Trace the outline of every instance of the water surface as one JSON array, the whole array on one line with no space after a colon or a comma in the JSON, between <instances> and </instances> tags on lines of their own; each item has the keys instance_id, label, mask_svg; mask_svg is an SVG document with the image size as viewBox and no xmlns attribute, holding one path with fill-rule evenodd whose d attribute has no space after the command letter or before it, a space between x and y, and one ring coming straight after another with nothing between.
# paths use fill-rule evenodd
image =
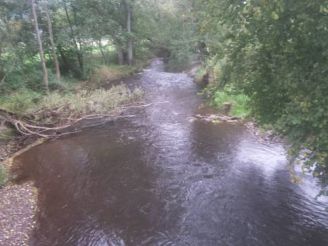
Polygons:
<instances>
[{"instance_id":1,"label":"water surface","mask_svg":"<svg viewBox=\"0 0 328 246\"><path fill-rule=\"evenodd\" d=\"M37 226L31 238L31 245L52 246L79 245L83 246L130 245L229 245L233 246L258 245L314 246L328 245L328 217L324 202L314 199L318 187L311 181L312 186L291 184L289 176L285 152L282 145L277 144L261 143L241 124L215 124L200 120L195 120L193 116L202 112L200 99L197 95L197 88L185 73L165 73L162 61L155 59L149 68L129 82L141 86L145 91L146 100L151 106L133 111L136 117L113 122L101 127L90 129L81 134L46 143L33 149L18 158L17 162L21 164L21 172L29 179L33 180L39 191L38 199Z\"/></svg>"}]
</instances>

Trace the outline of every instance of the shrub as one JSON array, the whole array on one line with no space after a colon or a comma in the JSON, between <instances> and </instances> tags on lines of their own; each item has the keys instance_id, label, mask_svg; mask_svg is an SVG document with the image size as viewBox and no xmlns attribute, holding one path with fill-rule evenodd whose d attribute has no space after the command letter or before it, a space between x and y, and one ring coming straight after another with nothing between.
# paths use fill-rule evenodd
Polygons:
<instances>
[{"instance_id":1,"label":"shrub","mask_svg":"<svg viewBox=\"0 0 328 246\"><path fill-rule=\"evenodd\" d=\"M233 89L232 89L228 87L228 88L220 90L220 89L215 92L213 96L213 105L217 107L222 108L223 104L226 103L231 103L232 105L231 115L238 117L245 118L249 116L250 115L249 100L248 96L244 94L238 93L233 91Z\"/></svg>"}]
</instances>

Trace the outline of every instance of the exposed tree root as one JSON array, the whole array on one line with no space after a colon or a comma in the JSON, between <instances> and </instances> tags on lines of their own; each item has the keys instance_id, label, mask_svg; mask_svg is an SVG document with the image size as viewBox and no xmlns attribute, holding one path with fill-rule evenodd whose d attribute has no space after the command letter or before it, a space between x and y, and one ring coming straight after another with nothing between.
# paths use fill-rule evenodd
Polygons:
<instances>
[{"instance_id":1,"label":"exposed tree root","mask_svg":"<svg viewBox=\"0 0 328 246\"><path fill-rule=\"evenodd\" d=\"M40 110L29 115L19 115L0 108L0 123L9 125L15 128L17 132L24 136L31 136L45 138L52 138L61 136L80 132L84 128L97 126L105 123L109 121L121 118L130 118L135 116L133 115L122 115L122 112L131 109L144 108L150 106L154 104L147 104L145 105L132 105L124 106L113 112L106 114L99 114L77 115L72 112L67 118L67 114L64 116L60 115L59 110L63 110L60 108L52 109L50 112L49 109L45 110ZM48 117L44 115L51 115L52 123L42 123L42 120L37 121L34 119L44 119L45 122ZM95 123L91 124L79 125L82 121L91 121L91 120ZM168 103L166 102L160 102L156 104Z\"/></svg>"},{"instance_id":2,"label":"exposed tree root","mask_svg":"<svg viewBox=\"0 0 328 246\"><path fill-rule=\"evenodd\" d=\"M66 119L60 119L60 125L52 124L54 125L44 124L38 124L33 121L34 115L28 115L20 116L14 113L1 109L0 110L0 122L11 126L15 128L17 132L24 136L34 136L44 138L52 138L75 133L80 132L82 128L94 126L103 124L111 120L121 118L126 118L133 117L133 115L120 115L120 112L105 114L94 114L86 115L78 117L72 116ZM96 122L91 125L75 127L81 122L90 120Z\"/></svg>"}]
</instances>

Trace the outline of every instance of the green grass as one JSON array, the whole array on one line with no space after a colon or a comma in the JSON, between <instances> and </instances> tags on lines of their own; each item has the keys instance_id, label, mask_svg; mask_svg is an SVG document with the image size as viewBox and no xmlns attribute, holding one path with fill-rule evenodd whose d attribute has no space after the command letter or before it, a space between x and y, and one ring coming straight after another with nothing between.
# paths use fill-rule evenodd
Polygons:
<instances>
[{"instance_id":1,"label":"green grass","mask_svg":"<svg viewBox=\"0 0 328 246\"><path fill-rule=\"evenodd\" d=\"M6 183L8 179L8 176L7 171L3 165L3 164L0 163L0 188L4 186Z\"/></svg>"},{"instance_id":2,"label":"green grass","mask_svg":"<svg viewBox=\"0 0 328 246\"><path fill-rule=\"evenodd\" d=\"M232 105L231 116L234 116L242 118L247 118L250 114L249 102L249 98L246 95L239 93L234 92L231 88L227 88L223 90L218 90L214 93L213 98L213 102L212 100L213 105L221 109L225 103L231 103Z\"/></svg>"}]
</instances>

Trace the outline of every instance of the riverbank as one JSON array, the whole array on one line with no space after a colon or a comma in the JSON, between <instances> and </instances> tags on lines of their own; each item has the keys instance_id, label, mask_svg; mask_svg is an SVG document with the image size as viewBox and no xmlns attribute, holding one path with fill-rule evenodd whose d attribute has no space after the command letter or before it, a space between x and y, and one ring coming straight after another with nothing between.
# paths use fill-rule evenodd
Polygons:
<instances>
[{"instance_id":1,"label":"riverbank","mask_svg":"<svg viewBox=\"0 0 328 246\"><path fill-rule=\"evenodd\" d=\"M132 67L119 66L111 67L102 67L97 70L89 81L80 81L66 88L57 88L48 95L43 95L29 91L19 91L2 99L1 109L10 112L10 117L16 122L21 122L29 125L33 123L32 128L18 128L16 133L10 127L4 116L0 117L2 125L0 134L3 138L0 144L0 166L1 170L0 199L0 245L28 245L29 237L35 226L35 215L37 208L37 191L32 182L25 182L17 185L12 174L13 164L12 157L35 145L40 143L39 139L58 136L73 133L86 126L80 123L84 118L91 121L96 120L104 121L118 117L127 106L139 102L142 97L142 91L138 89L132 91L120 82L140 71L145 64Z\"/></svg>"},{"instance_id":2,"label":"riverbank","mask_svg":"<svg viewBox=\"0 0 328 246\"><path fill-rule=\"evenodd\" d=\"M33 229L35 224L34 217L36 210L37 193L35 188L31 182L20 184L16 184L10 181L11 179L8 175L10 172L11 164L8 160L13 154L27 146L34 139L29 139L25 141L18 137L13 137L12 139L0 143L0 148L1 164L3 169L6 170L7 175L6 179L10 179L6 183L0 190L0 245L7 245L11 246L22 245L28 245L29 236Z\"/></svg>"}]
</instances>

